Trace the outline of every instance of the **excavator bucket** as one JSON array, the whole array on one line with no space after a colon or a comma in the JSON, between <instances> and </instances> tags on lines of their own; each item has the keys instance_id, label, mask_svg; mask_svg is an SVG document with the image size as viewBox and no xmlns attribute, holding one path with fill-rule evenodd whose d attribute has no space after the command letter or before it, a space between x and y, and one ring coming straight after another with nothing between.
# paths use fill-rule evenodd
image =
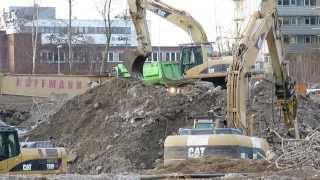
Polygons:
<instances>
[{"instance_id":1,"label":"excavator bucket","mask_svg":"<svg viewBox=\"0 0 320 180\"><path fill-rule=\"evenodd\" d=\"M142 54L137 50L128 50L124 52L124 58L123 56L125 66L132 78L136 79L143 80L143 69L144 63L147 58L147 57Z\"/></svg>"}]
</instances>

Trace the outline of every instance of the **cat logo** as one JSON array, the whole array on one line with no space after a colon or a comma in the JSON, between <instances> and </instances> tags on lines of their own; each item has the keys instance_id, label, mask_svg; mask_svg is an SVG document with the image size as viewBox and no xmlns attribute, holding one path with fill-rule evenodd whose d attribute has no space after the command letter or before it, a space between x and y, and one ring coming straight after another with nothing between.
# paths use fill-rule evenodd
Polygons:
<instances>
[{"instance_id":1,"label":"cat logo","mask_svg":"<svg viewBox=\"0 0 320 180\"><path fill-rule=\"evenodd\" d=\"M188 148L188 157L191 158L198 158L203 156L204 155L205 147L192 147Z\"/></svg>"}]
</instances>

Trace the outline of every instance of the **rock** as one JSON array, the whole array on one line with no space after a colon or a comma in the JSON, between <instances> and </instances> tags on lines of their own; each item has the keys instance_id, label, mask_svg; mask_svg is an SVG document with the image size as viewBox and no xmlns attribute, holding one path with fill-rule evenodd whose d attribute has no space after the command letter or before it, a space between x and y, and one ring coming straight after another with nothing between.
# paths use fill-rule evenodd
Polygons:
<instances>
[{"instance_id":1,"label":"rock","mask_svg":"<svg viewBox=\"0 0 320 180\"><path fill-rule=\"evenodd\" d=\"M102 166L97 166L96 169L95 169L98 174L100 174L103 168Z\"/></svg>"},{"instance_id":2,"label":"rock","mask_svg":"<svg viewBox=\"0 0 320 180\"><path fill-rule=\"evenodd\" d=\"M99 103L95 103L93 107L96 109L100 108L101 104Z\"/></svg>"}]
</instances>

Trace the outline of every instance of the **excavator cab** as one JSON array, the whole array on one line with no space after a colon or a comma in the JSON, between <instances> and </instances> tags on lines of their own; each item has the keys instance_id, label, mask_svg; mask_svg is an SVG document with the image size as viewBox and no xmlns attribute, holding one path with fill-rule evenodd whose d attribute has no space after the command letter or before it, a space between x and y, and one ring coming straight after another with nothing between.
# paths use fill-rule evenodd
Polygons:
<instances>
[{"instance_id":1,"label":"excavator cab","mask_svg":"<svg viewBox=\"0 0 320 180\"><path fill-rule=\"evenodd\" d=\"M204 43L200 44L185 44L181 45L181 60L180 58L181 66L181 70L183 73L194 67L195 67L204 63L204 59L206 59L209 57L213 57L213 49L211 44L209 43Z\"/></svg>"},{"instance_id":2,"label":"excavator cab","mask_svg":"<svg viewBox=\"0 0 320 180\"><path fill-rule=\"evenodd\" d=\"M0 126L0 173L19 174L57 174L61 173L66 172L67 166L67 157L66 150L60 147L42 148L21 148L20 144L17 130L15 128L8 126Z\"/></svg>"},{"instance_id":3,"label":"excavator cab","mask_svg":"<svg viewBox=\"0 0 320 180\"><path fill-rule=\"evenodd\" d=\"M12 157L18 156L20 153L20 148L17 131L14 128L3 126L1 127L0 128L0 161L2 161L8 159Z\"/></svg>"},{"instance_id":4,"label":"excavator cab","mask_svg":"<svg viewBox=\"0 0 320 180\"><path fill-rule=\"evenodd\" d=\"M184 46L186 47L182 47L181 54L181 64L182 72L186 72L187 70L192 68L198 65L203 63L203 58L201 48L201 46Z\"/></svg>"}]
</instances>

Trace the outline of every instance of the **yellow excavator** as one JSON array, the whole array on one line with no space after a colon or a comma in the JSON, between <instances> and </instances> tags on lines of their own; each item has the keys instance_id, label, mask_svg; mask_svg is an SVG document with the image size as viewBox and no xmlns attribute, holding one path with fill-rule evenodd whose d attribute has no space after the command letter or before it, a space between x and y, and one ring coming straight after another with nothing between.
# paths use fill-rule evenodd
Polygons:
<instances>
[{"instance_id":1,"label":"yellow excavator","mask_svg":"<svg viewBox=\"0 0 320 180\"><path fill-rule=\"evenodd\" d=\"M275 79L275 94L277 98L277 104L281 107L283 116L285 123L289 129L294 128L297 108L297 101L294 90L294 86L287 73L283 59L283 55L281 38L277 21L276 5L274 0L262 0L261 6L261 10L252 15L250 20L235 52L234 51L233 62L228 72L227 95L227 117L224 123L214 123L214 127L199 128L196 126L192 129L180 131L180 135L167 136L164 145L164 163L169 164L176 163L183 160L209 156L224 156L236 158L242 158L257 159L268 158L270 153L268 144L265 139L254 137L253 124L254 120L251 115L247 115L247 108L250 77L258 55L264 41L266 40L268 45L272 61L272 66Z\"/></svg>"},{"instance_id":2,"label":"yellow excavator","mask_svg":"<svg viewBox=\"0 0 320 180\"><path fill-rule=\"evenodd\" d=\"M8 126L0 126L0 173L3 174L43 174L57 174L66 172L67 168L67 156L65 148L56 148L52 147L44 148L27 148L21 147L17 131L15 128Z\"/></svg>"},{"instance_id":3,"label":"yellow excavator","mask_svg":"<svg viewBox=\"0 0 320 180\"><path fill-rule=\"evenodd\" d=\"M167 77L165 76L173 77L172 79L179 79L170 74L171 70L169 65L161 66L156 69L150 68L150 71L146 70L148 68L143 69L143 66L146 59L152 51L151 43L146 18L146 10L148 10L179 27L191 36L193 43L181 45L181 57L179 66L180 76L183 75L183 79L200 79L210 81L216 84L225 86L226 82L227 70L232 62L232 56L226 57L214 57L214 52L212 47L212 43L208 42L206 34L202 27L191 15L184 11L175 8L158 0L127 0L131 17L134 24L137 36L138 48L136 52L126 52L125 59L125 65L132 77L142 79L143 76L153 75L158 76L159 72L163 72L162 76Z\"/></svg>"}]
</instances>

